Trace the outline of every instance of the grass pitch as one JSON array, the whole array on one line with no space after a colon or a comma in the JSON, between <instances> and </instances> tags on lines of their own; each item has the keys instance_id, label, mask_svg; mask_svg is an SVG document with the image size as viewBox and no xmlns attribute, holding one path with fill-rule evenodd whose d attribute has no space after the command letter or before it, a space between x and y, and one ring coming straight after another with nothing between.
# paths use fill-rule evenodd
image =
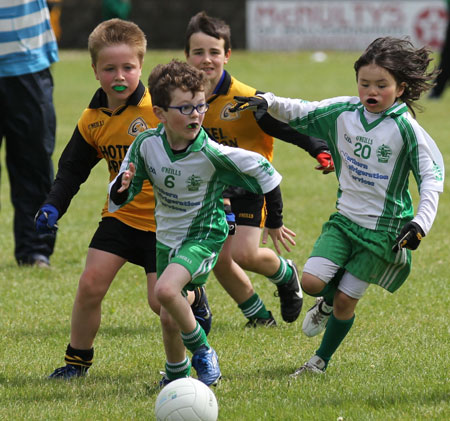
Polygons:
<instances>
[{"instance_id":1,"label":"grass pitch","mask_svg":"<svg viewBox=\"0 0 450 421\"><path fill-rule=\"evenodd\" d=\"M301 332L302 318L314 299L306 296L303 313L294 324L282 323L278 300L273 296L274 286L261 276L250 274L256 290L275 315L280 326L273 329L244 330L245 319L212 275L208 282L208 293L214 316L210 340L220 357L223 381L214 391L218 399L220 420L287 420L417 420L450 420L449 395L449 285L448 281L450 200L446 190L441 197L438 215L432 230L414 254L414 266L409 279L399 291L392 295L373 285L358 306L354 327L337 352L324 376L308 376L289 382L288 375L309 358L319 345L321 337L307 338ZM159 372L165 365L158 318L147 309L144 270L127 264L118 275L104 301L102 324L95 343L95 358L89 377L69 382L49 381L45 378L62 363L69 337L71 310L79 277L83 269L88 244L98 223L106 194L108 175L104 161L98 164L61 221L51 270L17 267L13 258L12 213L3 146L1 156L2 167L0 243L2 247L0 269L0 420L153 420L153 409L158 390ZM311 53L255 53L235 51L227 68L237 78L259 89L310 100L357 93L353 65L358 53L329 52L326 62L318 63L311 60ZM333 175L324 176L312 169L316 163L302 149L277 141L274 164L284 177L282 185L285 207L285 225L297 232L297 245L288 256L302 267L323 224L334 210L337 183ZM57 144L54 156L55 165L81 114L97 86L86 52L60 51L61 61L54 65ZM418 120L437 142L449 168L450 94L450 88L440 101L422 100L426 112L418 114ZM146 58L142 80L145 84L151 67L175 57L183 59L179 51L150 51ZM412 192L417 200L416 184L411 180Z\"/></svg>"}]
</instances>

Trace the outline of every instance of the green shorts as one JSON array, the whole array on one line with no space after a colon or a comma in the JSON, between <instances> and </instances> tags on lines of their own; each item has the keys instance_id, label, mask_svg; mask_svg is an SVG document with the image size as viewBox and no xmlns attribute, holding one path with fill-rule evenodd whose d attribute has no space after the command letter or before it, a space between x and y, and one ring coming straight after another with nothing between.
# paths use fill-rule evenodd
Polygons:
<instances>
[{"instance_id":1,"label":"green shorts","mask_svg":"<svg viewBox=\"0 0 450 421\"><path fill-rule=\"evenodd\" d=\"M205 284L209 273L215 265L223 244L213 244L210 242L185 242L177 249L173 249L157 241L156 248L156 257L157 277L159 277L170 263L178 263L187 269L191 276L191 280L184 288L185 291L194 289Z\"/></svg>"},{"instance_id":2,"label":"green shorts","mask_svg":"<svg viewBox=\"0 0 450 421\"><path fill-rule=\"evenodd\" d=\"M323 226L321 235L317 240L311 253L311 257L315 256L327 258L359 279L382 287L391 292L396 291L405 281L411 271L411 250L403 249L396 253L391 250L395 242L396 234L384 231L371 230L357 225L341 214L335 212Z\"/></svg>"}]
</instances>

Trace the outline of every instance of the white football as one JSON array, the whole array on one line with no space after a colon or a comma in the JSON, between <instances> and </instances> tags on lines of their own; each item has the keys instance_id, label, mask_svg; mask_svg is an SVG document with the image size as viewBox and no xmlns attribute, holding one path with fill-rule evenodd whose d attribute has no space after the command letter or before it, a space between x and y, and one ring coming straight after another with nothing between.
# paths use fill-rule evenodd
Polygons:
<instances>
[{"instance_id":1,"label":"white football","mask_svg":"<svg viewBox=\"0 0 450 421\"><path fill-rule=\"evenodd\" d=\"M175 380L171 382L161 390L156 400L155 409L155 413L157 421L217 421L218 415L218 406L216 398L212 390L203 383L196 379L188 377Z\"/></svg>"}]
</instances>

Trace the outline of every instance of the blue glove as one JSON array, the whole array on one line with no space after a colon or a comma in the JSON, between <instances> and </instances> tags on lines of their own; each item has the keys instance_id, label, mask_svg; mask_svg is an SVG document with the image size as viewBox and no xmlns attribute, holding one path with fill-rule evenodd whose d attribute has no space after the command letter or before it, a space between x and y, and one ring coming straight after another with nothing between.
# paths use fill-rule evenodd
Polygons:
<instances>
[{"instance_id":1,"label":"blue glove","mask_svg":"<svg viewBox=\"0 0 450 421\"><path fill-rule=\"evenodd\" d=\"M230 205L225 205L224 208L226 216L226 220L229 226L229 231L228 235L230 236L235 234L236 226L235 218L235 214L233 213Z\"/></svg>"},{"instance_id":2,"label":"blue glove","mask_svg":"<svg viewBox=\"0 0 450 421\"><path fill-rule=\"evenodd\" d=\"M41 234L45 234L56 233L58 228L57 221L59 216L59 212L53 205L49 204L45 204L40 208L35 217L35 223L36 231Z\"/></svg>"}]
</instances>

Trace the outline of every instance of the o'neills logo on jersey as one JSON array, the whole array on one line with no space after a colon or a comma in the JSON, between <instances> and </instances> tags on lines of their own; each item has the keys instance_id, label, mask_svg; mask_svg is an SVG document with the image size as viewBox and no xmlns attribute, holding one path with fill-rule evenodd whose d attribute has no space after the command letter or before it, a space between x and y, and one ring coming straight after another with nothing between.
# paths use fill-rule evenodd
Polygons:
<instances>
[{"instance_id":1,"label":"o'neills logo on jersey","mask_svg":"<svg viewBox=\"0 0 450 421\"><path fill-rule=\"evenodd\" d=\"M138 117L131 123L128 130L128 134L135 137L140 133L147 129L148 127L143 118L139 117Z\"/></svg>"},{"instance_id":2,"label":"o'neills logo on jersey","mask_svg":"<svg viewBox=\"0 0 450 421\"><path fill-rule=\"evenodd\" d=\"M382 144L381 146L377 148L376 153L378 160L378 162L382 163L386 163L388 162L391 155L392 155L392 151L390 147L386 145Z\"/></svg>"},{"instance_id":3,"label":"o'neills logo on jersey","mask_svg":"<svg viewBox=\"0 0 450 421\"><path fill-rule=\"evenodd\" d=\"M220 117L222 120L231 121L236 120L241 117L240 116L239 112L232 113L228 110L235 105L231 103L227 103L224 107L221 112Z\"/></svg>"},{"instance_id":4,"label":"o'neills logo on jersey","mask_svg":"<svg viewBox=\"0 0 450 421\"><path fill-rule=\"evenodd\" d=\"M88 129L90 129L90 130L104 126L104 120L99 120L101 121L97 121L92 123L88 125Z\"/></svg>"}]
</instances>

